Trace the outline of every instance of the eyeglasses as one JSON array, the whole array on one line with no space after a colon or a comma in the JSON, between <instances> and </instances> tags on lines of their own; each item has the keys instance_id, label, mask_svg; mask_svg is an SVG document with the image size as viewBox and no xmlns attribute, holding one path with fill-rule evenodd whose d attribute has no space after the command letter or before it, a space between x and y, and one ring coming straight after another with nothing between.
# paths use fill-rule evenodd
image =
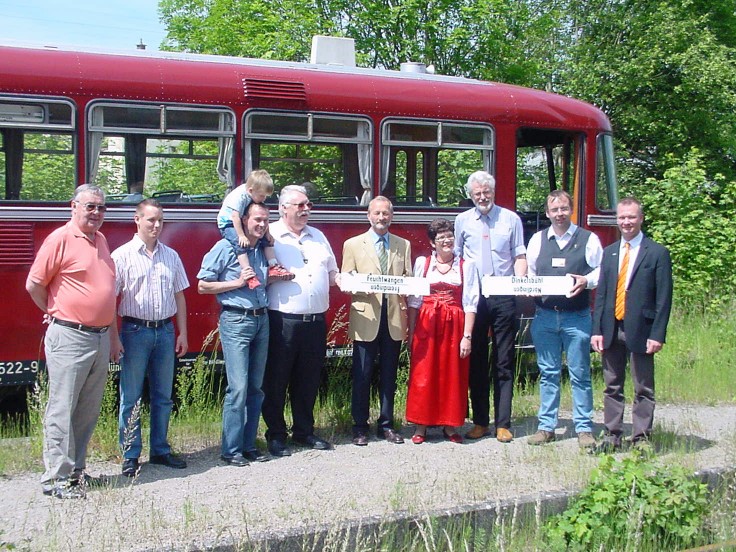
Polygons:
<instances>
[{"instance_id":1,"label":"eyeglasses","mask_svg":"<svg viewBox=\"0 0 736 552\"><path fill-rule=\"evenodd\" d=\"M297 209L301 210L302 209L310 209L313 207L313 203L310 201L304 201L306 202L294 203L285 203L285 205L291 205L297 207Z\"/></svg>"},{"instance_id":2,"label":"eyeglasses","mask_svg":"<svg viewBox=\"0 0 736 552\"><path fill-rule=\"evenodd\" d=\"M454 242L454 236L450 236L448 237L436 237L435 240L436 243L447 243Z\"/></svg>"},{"instance_id":3,"label":"eyeglasses","mask_svg":"<svg viewBox=\"0 0 736 552\"><path fill-rule=\"evenodd\" d=\"M79 204L81 203L77 202L78 205L82 205L88 213L96 212L105 213L107 209L107 206L103 204L89 203Z\"/></svg>"}]
</instances>

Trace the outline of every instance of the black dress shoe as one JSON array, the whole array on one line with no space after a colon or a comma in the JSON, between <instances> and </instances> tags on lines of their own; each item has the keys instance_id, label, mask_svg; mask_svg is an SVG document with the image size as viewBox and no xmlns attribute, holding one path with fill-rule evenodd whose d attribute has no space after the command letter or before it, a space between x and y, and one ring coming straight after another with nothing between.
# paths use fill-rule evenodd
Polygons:
<instances>
[{"instance_id":1,"label":"black dress shoe","mask_svg":"<svg viewBox=\"0 0 736 552\"><path fill-rule=\"evenodd\" d=\"M354 445L359 446L367 446L368 444L368 436L364 433L359 433L354 436L353 441L352 441Z\"/></svg>"},{"instance_id":2,"label":"black dress shoe","mask_svg":"<svg viewBox=\"0 0 736 552\"><path fill-rule=\"evenodd\" d=\"M383 438L387 441L391 443L398 444L402 444L404 441L403 437L397 432L389 428L383 429Z\"/></svg>"},{"instance_id":3,"label":"black dress shoe","mask_svg":"<svg viewBox=\"0 0 736 552\"><path fill-rule=\"evenodd\" d=\"M138 458L125 458L122 465L122 475L130 478L134 477L139 473L140 467Z\"/></svg>"},{"instance_id":4,"label":"black dress shoe","mask_svg":"<svg viewBox=\"0 0 736 552\"><path fill-rule=\"evenodd\" d=\"M220 455L221 460L230 465L240 467L248 466L249 462L241 453L237 453L231 456Z\"/></svg>"},{"instance_id":5,"label":"black dress shoe","mask_svg":"<svg viewBox=\"0 0 736 552\"><path fill-rule=\"evenodd\" d=\"M261 452L257 450L246 451L243 455L248 461L253 462L265 462L271 459L271 457Z\"/></svg>"},{"instance_id":6,"label":"black dress shoe","mask_svg":"<svg viewBox=\"0 0 736 552\"><path fill-rule=\"evenodd\" d=\"M175 469L183 469L187 467L187 462L175 455L168 453L169 454L157 455L151 456L148 463L153 464L166 466Z\"/></svg>"},{"instance_id":7,"label":"black dress shoe","mask_svg":"<svg viewBox=\"0 0 736 552\"><path fill-rule=\"evenodd\" d=\"M305 437L293 437L292 440L296 443L303 446L308 447L315 450L329 450L333 447L330 443L324 440L313 434Z\"/></svg>"},{"instance_id":8,"label":"black dress shoe","mask_svg":"<svg viewBox=\"0 0 736 552\"><path fill-rule=\"evenodd\" d=\"M286 457L291 455L291 451L284 441L279 439L273 439L268 442L268 450L272 456L281 457Z\"/></svg>"}]
</instances>

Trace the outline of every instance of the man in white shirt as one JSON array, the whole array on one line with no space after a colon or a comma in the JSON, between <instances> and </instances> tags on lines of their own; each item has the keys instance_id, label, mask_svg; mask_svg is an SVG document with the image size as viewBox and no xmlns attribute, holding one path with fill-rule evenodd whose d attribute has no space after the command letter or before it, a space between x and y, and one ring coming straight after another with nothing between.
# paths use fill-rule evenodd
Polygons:
<instances>
[{"instance_id":1,"label":"man in white shirt","mask_svg":"<svg viewBox=\"0 0 736 552\"><path fill-rule=\"evenodd\" d=\"M530 327L540 373L540 405L538 413L538 431L527 440L530 445L539 445L554 441L560 400L560 380L562 368L562 353L565 352L572 391L574 425L580 448L590 448L596 445L592 433L593 400L590 367L591 312L589 291L597 286L602 255L602 248L598 237L590 231L581 228L571 222L572 198L565 190L554 190L546 198L546 214L551 222L551 227L533 235L527 248L528 271L530 276L572 276L574 284L568 295L546 296L536 297L536 315Z\"/></svg>"},{"instance_id":2,"label":"man in white shirt","mask_svg":"<svg viewBox=\"0 0 736 552\"><path fill-rule=\"evenodd\" d=\"M140 409L135 406L141 399L144 380L148 376L150 403L150 463L181 469L186 468L186 462L173 454L167 440L168 425L173 403L171 399L174 373L175 355L182 356L188 351L186 305L183 290L190 286L178 253L158 240L163 226L163 210L155 199L146 199L138 204L134 218L138 230L131 240L111 253L116 266L116 285L119 302L118 312L122 317L121 334L111 333L112 353L121 355L119 437L123 455L122 474L127 477L134 477L139 471L139 457L142 449L141 436ZM179 334L175 339L174 316Z\"/></svg>"},{"instance_id":3,"label":"man in white shirt","mask_svg":"<svg viewBox=\"0 0 736 552\"><path fill-rule=\"evenodd\" d=\"M331 246L322 232L308 225L311 203L303 186L289 185L281 190L279 201L280 220L270 225L270 232L275 241L275 253L283 267L295 275L293 280L272 282L267 288L270 326L269 352L263 387L265 395L262 412L267 428L266 436L270 453L277 457L289 456L291 452L287 444L288 431L284 417L284 410L288 388L293 418L292 435L293 442L312 449L325 450L332 448L330 443L314 434L314 420L313 411L319 387L326 349L326 312L329 307L329 287L336 284L337 264Z\"/></svg>"}]
</instances>

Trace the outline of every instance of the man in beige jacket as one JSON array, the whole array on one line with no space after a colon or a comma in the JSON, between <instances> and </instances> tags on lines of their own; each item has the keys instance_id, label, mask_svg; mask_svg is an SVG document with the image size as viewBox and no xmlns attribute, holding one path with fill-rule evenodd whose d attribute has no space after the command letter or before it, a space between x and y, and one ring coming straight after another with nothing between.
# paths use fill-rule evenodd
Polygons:
<instances>
[{"instance_id":1,"label":"man in beige jacket","mask_svg":"<svg viewBox=\"0 0 736 552\"><path fill-rule=\"evenodd\" d=\"M349 336L354 340L352 369L353 381L352 398L353 444L364 447L368 443L370 386L375 357L380 356L380 415L377 421L377 436L395 444L403 443L403 438L393 427L394 418L393 413L396 379L401 342L405 339L407 330L407 309L404 297L394 294L372 293L355 293L352 298L349 321ZM388 232L393 216L393 206L390 200L382 196L378 196L369 203L368 217L371 227L368 231L346 241L343 248L342 273L381 274L396 276L412 276L412 270L410 245L408 241Z\"/></svg>"}]
</instances>

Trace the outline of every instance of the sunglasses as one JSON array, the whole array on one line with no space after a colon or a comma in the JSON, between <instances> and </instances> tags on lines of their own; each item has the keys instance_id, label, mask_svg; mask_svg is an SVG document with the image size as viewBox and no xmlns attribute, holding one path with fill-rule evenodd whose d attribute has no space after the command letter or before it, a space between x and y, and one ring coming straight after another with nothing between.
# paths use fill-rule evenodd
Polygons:
<instances>
[{"instance_id":1,"label":"sunglasses","mask_svg":"<svg viewBox=\"0 0 736 552\"><path fill-rule=\"evenodd\" d=\"M310 201L305 201L307 202L293 203L286 203L286 205L291 205L297 207L297 209L310 209L313 207L313 203Z\"/></svg>"},{"instance_id":2,"label":"sunglasses","mask_svg":"<svg viewBox=\"0 0 736 552\"><path fill-rule=\"evenodd\" d=\"M90 213L95 212L105 213L107 209L107 206L103 204L89 203L79 204L81 203L77 202L78 205L82 205L86 211L86 212Z\"/></svg>"}]
</instances>

